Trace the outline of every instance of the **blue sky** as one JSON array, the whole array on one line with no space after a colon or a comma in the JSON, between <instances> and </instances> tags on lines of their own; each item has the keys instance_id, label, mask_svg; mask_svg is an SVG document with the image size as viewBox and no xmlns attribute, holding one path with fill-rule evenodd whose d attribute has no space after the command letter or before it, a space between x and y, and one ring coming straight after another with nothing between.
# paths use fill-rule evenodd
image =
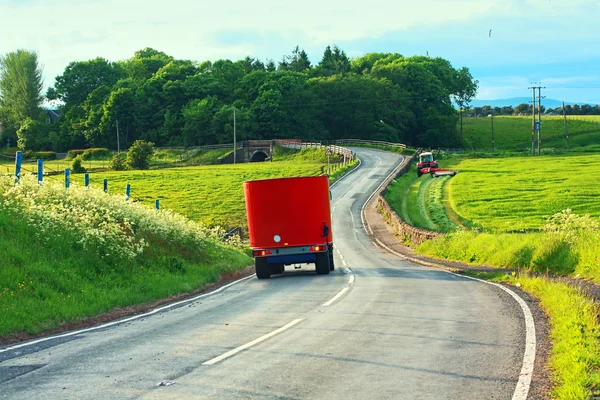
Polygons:
<instances>
[{"instance_id":1,"label":"blue sky","mask_svg":"<svg viewBox=\"0 0 600 400\"><path fill-rule=\"evenodd\" d=\"M477 99L491 99L530 96L530 82L541 82L546 97L573 102L600 103L600 0L421 0L417 1L385 0L358 3L346 0L306 0L294 2L260 0L219 2L196 0L145 1L139 0L0 0L0 55L21 48L37 51L43 64L46 86L51 85L70 61L87 60L99 56L113 61L130 58L136 50L150 46L178 58L199 61L225 59L237 60L249 56L279 61L297 45L306 50L312 62L318 63L327 45L336 44L352 58L370 52L395 52L408 56L418 54L445 57L456 67L466 66L481 84Z\"/></svg>"}]
</instances>

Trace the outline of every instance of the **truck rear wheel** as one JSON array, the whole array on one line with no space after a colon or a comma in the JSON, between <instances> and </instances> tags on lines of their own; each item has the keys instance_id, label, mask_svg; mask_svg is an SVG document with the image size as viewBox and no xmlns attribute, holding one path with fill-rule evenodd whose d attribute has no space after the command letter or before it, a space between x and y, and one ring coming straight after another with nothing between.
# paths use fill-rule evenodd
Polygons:
<instances>
[{"instance_id":1,"label":"truck rear wheel","mask_svg":"<svg viewBox=\"0 0 600 400\"><path fill-rule=\"evenodd\" d=\"M329 256L330 252L326 250L326 252L319 253L317 254L316 265L316 270L317 274L329 274L330 270L330 260Z\"/></svg>"},{"instance_id":2,"label":"truck rear wheel","mask_svg":"<svg viewBox=\"0 0 600 400\"><path fill-rule=\"evenodd\" d=\"M271 274L266 258L262 257L256 257L255 260L255 269L256 275L258 279L269 279Z\"/></svg>"},{"instance_id":3,"label":"truck rear wheel","mask_svg":"<svg viewBox=\"0 0 600 400\"><path fill-rule=\"evenodd\" d=\"M284 264L270 264L269 267L270 273L273 274L283 274L285 269Z\"/></svg>"}]
</instances>

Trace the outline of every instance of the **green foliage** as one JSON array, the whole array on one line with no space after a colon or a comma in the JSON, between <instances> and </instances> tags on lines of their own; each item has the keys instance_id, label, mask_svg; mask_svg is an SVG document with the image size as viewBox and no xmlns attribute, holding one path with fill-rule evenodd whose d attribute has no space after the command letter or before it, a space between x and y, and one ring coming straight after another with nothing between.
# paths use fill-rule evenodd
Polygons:
<instances>
[{"instance_id":1,"label":"green foliage","mask_svg":"<svg viewBox=\"0 0 600 400\"><path fill-rule=\"evenodd\" d=\"M122 153L120 154L114 154L111 159L108 166L109 169L115 171L122 171L127 169L126 160L126 155Z\"/></svg>"},{"instance_id":2,"label":"green foliage","mask_svg":"<svg viewBox=\"0 0 600 400\"><path fill-rule=\"evenodd\" d=\"M78 156L82 156L83 160L104 160L110 158L111 154L110 150L106 148L91 148L89 149L75 149L67 151L67 158L72 159Z\"/></svg>"},{"instance_id":3,"label":"green foliage","mask_svg":"<svg viewBox=\"0 0 600 400\"><path fill-rule=\"evenodd\" d=\"M142 141L137 139L129 149L127 153L126 159L126 163L129 168L134 169L149 169L149 161L150 157L154 154L154 143Z\"/></svg>"},{"instance_id":4,"label":"green foliage","mask_svg":"<svg viewBox=\"0 0 600 400\"><path fill-rule=\"evenodd\" d=\"M33 120L27 117L22 123L20 127L17 131L17 138L18 136L17 146L22 150L40 150L49 147L48 136L48 130L49 126L46 124L37 120Z\"/></svg>"},{"instance_id":5,"label":"green foliage","mask_svg":"<svg viewBox=\"0 0 600 400\"><path fill-rule=\"evenodd\" d=\"M360 62L353 63L341 48L327 46L318 65L312 67L305 51L297 47L277 65L273 62L264 63L250 57L234 62L229 60L207 61L197 64L187 60L179 60L153 49L143 49L128 60L112 63L100 58L88 61L70 63L47 95L65 102L58 132L52 143L54 149L97 146L115 149L116 143L117 120L122 145L126 147L136 140L150 141L159 146L191 146L220 143L231 143L233 139L233 110L235 106L237 139L301 138L307 140L328 140L342 138L357 138L406 142L415 145L454 147L460 145L455 126L458 114L451 106L451 99L466 101L472 96L477 85L466 68L456 69L447 61L440 58L410 57L389 53L364 56Z\"/></svg>"},{"instance_id":6,"label":"green foliage","mask_svg":"<svg viewBox=\"0 0 600 400\"><path fill-rule=\"evenodd\" d=\"M0 118L6 128L16 130L28 120L39 120L41 110L40 106L43 99L41 92L43 87L42 68L39 63L37 53L20 49L0 57ZM27 148L35 149L31 141ZM23 140L21 148L26 148Z\"/></svg>"},{"instance_id":7,"label":"green foliage","mask_svg":"<svg viewBox=\"0 0 600 400\"><path fill-rule=\"evenodd\" d=\"M83 160L82 156L77 156L72 160L71 165L71 171L74 173L84 173L87 171L86 170L83 166Z\"/></svg>"},{"instance_id":8,"label":"green foliage","mask_svg":"<svg viewBox=\"0 0 600 400\"><path fill-rule=\"evenodd\" d=\"M55 152L47 151L40 151L36 152L30 151L24 151L22 156L26 159L41 159L45 161L49 161L56 160L57 156Z\"/></svg>"},{"instance_id":9,"label":"green foliage","mask_svg":"<svg viewBox=\"0 0 600 400\"><path fill-rule=\"evenodd\" d=\"M225 245L219 240L224 231L217 229L210 230L166 210L159 212L132 202L125 202L122 196L110 196L97 189L86 190L74 185L66 192L62 182L49 181L40 187L34 177L23 177L20 185L15 186L12 178L0 178L0 229L3 233L0 249L3 259L0 275L0 336L22 333L34 334L55 328L65 321L72 322L119 308L149 303L155 300L190 292L217 280L220 275L243 269L251 263L251 258L232 247Z\"/></svg>"}]
</instances>

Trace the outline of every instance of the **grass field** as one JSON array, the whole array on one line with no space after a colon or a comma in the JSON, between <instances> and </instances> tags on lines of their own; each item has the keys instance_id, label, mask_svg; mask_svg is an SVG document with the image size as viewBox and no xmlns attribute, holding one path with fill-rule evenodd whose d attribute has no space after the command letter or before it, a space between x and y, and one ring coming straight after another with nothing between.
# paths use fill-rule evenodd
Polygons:
<instances>
[{"instance_id":1,"label":"grass field","mask_svg":"<svg viewBox=\"0 0 600 400\"><path fill-rule=\"evenodd\" d=\"M530 157L514 158L449 160L444 164L461 172L448 182L449 199L452 207L461 218L474 226L486 231L497 232L510 232L541 229L551 215L568 208L577 214L589 214L595 217L600 216L600 155L580 155Z\"/></svg>"},{"instance_id":2,"label":"grass field","mask_svg":"<svg viewBox=\"0 0 600 400\"><path fill-rule=\"evenodd\" d=\"M242 182L251 180L299 176L313 176L321 174L326 168L326 158L320 150L306 149L301 152L288 152L279 156L280 161L231 165L216 165L147 170L111 171L90 174L91 187L102 188L104 179L108 179L109 193L125 195L126 184L131 184L131 200L153 207L156 199L160 200L161 208L169 209L209 226L221 226L227 229L246 225L245 207ZM83 185L83 174L72 174L72 183ZM52 176L44 178L54 181L63 181L63 176Z\"/></svg>"},{"instance_id":3,"label":"grass field","mask_svg":"<svg viewBox=\"0 0 600 400\"><path fill-rule=\"evenodd\" d=\"M532 122L531 117L498 116L493 118L494 126L494 141L496 150L531 152L531 134ZM569 136L569 144L571 148L600 144L600 116L567 116L567 120ZM467 149L479 151L492 151L492 126L490 117L470 117L463 119L463 135ZM542 125L541 136L542 148L567 149L563 116L542 116ZM460 133L460 121L457 128Z\"/></svg>"}]
</instances>

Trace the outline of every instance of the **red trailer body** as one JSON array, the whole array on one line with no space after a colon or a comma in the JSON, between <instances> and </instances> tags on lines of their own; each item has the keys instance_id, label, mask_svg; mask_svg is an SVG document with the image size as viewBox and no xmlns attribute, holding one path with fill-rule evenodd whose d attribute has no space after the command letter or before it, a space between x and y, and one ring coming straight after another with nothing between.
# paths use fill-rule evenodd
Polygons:
<instances>
[{"instance_id":1,"label":"red trailer body","mask_svg":"<svg viewBox=\"0 0 600 400\"><path fill-rule=\"evenodd\" d=\"M327 273L333 268L333 261L329 182L327 176L310 177L284 178L244 182L244 187L250 244L255 258L258 278L267 277L271 274L283 272L285 265L300 263L316 263L318 273Z\"/></svg>"}]
</instances>

